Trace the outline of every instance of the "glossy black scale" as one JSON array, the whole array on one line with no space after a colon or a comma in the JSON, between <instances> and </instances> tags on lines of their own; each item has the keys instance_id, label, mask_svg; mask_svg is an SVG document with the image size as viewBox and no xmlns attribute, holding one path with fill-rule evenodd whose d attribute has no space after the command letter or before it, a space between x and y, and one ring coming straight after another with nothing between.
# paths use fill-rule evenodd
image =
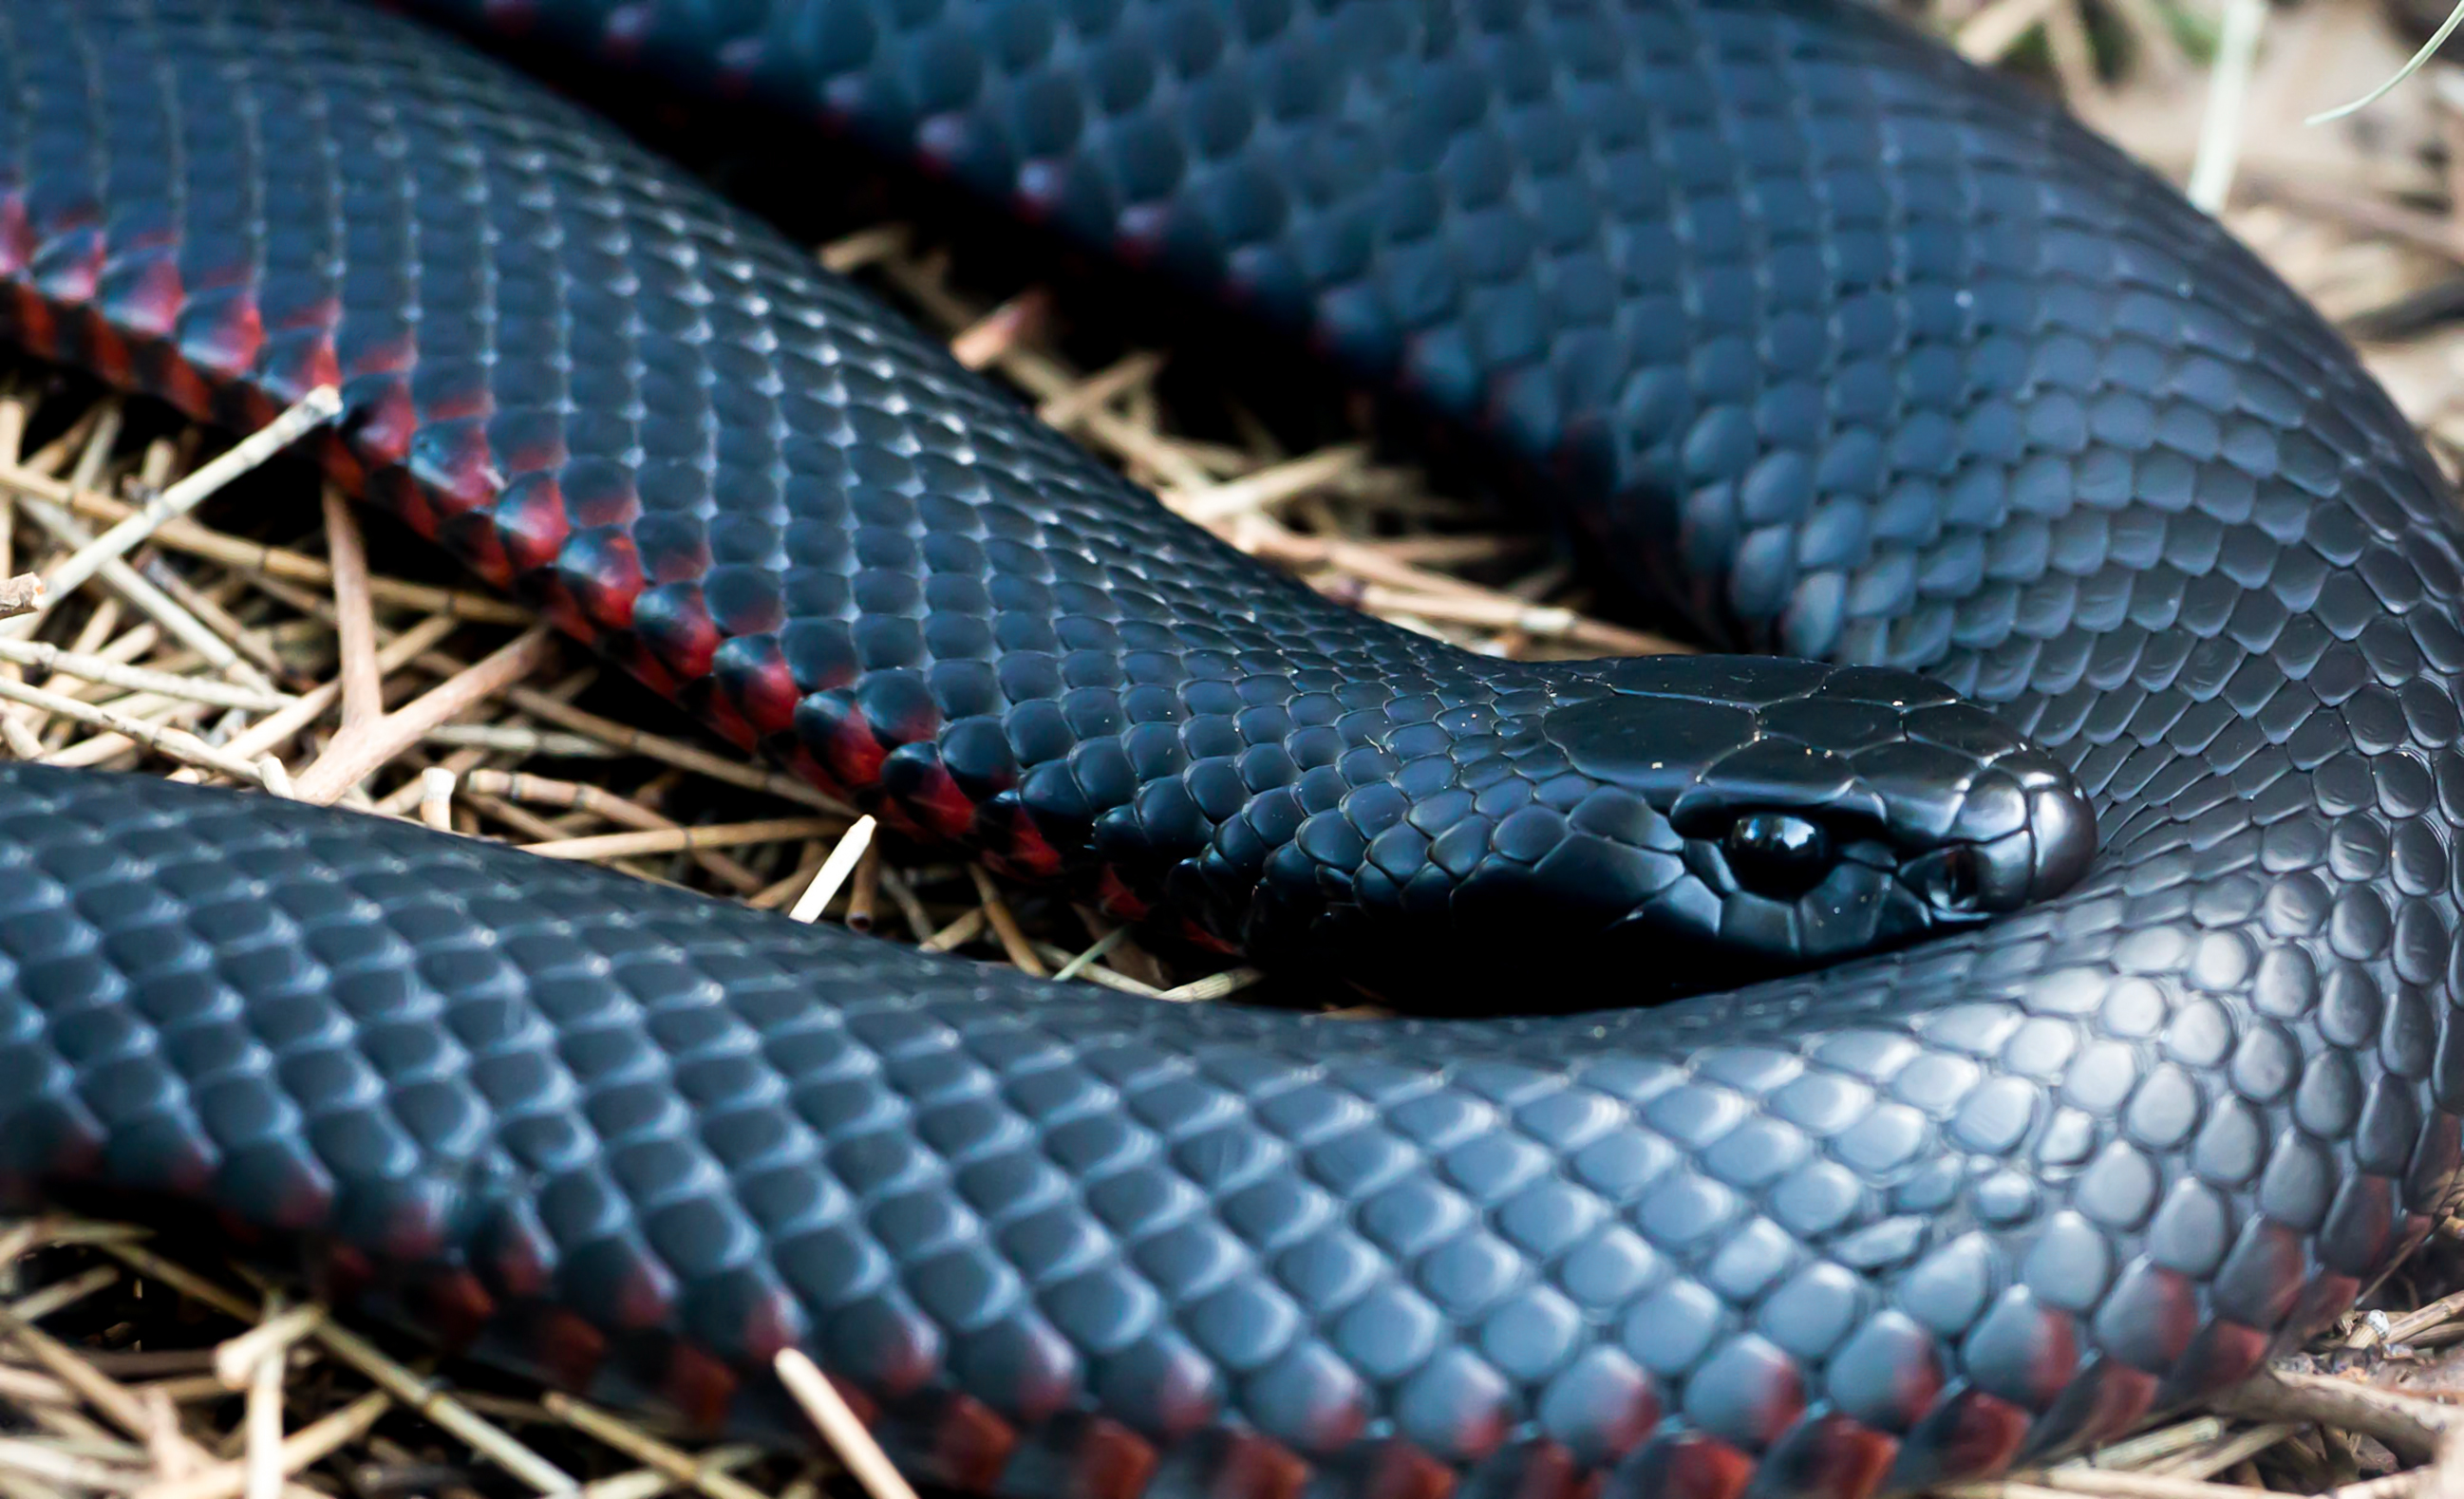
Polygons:
<instances>
[{"instance_id":1,"label":"glossy black scale","mask_svg":"<svg viewBox=\"0 0 2464 1499\"><path fill-rule=\"evenodd\" d=\"M0 772L0 1137L11 1170L169 1189L420 1266L399 1301L485 1308L490 1351L633 1392L724 1393L712 1357L756 1374L735 1413L776 1419L760 1360L792 1339L846 1378L917 1476L1009 1494L1519 1494L1585 1471L1624 1496L1899 1492L2090 1441L2227 1382L2344 1306L2435 1221L2458 1164L2453 1035L2459 573L2452 507L2410 434L2327 329L2211 224L2036 102L1859 10L1825 3L1331 4L494 4L485 19L623 48L686 80L727 74L1251 306L1491 433L1585 524L1689 569L1685 608L1830 667L1695 660L1541 669L1473 660L1335 609L1199 539L807 259L590 121L433 37L334 7L273 0L0 5L0 274L22 339L202 408L250 412L337 377L374 496L764 749L1018 858L1036 845L984 826L1013 793L1039 836L1126 864L1152 900L1389 976L1532 937L1569 892L1617 890L1716 947L1643 941L1538 1003L1618 1004L1775 953L1853 953L1966 908L2026 907L1888 954L1640 1011L1479 1023L1333 1022L1051 989L462 843L278 804L22 767ZM1724 850L1784 818L1833 843L1833 872L1792 904L1745 892ZM2091 795L2103 851L2067 893L2088 821L2028 734ZM1676 775L1634 723L1689 746Z\"/></svg>"}]
</instances>

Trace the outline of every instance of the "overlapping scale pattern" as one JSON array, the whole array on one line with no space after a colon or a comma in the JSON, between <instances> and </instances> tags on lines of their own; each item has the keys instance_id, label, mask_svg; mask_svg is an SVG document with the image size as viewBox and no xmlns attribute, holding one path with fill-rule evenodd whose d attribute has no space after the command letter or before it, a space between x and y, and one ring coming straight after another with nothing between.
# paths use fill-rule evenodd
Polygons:
<instances>
[{"instance_id":1,"label":"overlapping scale pattern","mask_svg":"<svg viewBox=\"0 0 2464 1499\"><path fill-rule=\"evenodd\" d=\"M1173 517L854 288L580 113L468 53L404 24L302 0L107 0L62 28L46 4L0 7L0 279L19 339L204 412L244 419L335 382L348 408L333 460L375 498L727 734L913 832L967 844L1025 875L1067 879L1133 917L1163 906L1218 939L1395 981L1401 953L1478 1004L1492 899L1515 905L1532 937L1588 942L1617 924L1763 972L1908 940L1947 919L1905 868L1929 842L1901 840L1811 896L1743 900L1709 838L1671 831L1666 799L1573 764L1551 711L1655 692L1659 701L1609 709L1593 732L1656 731L1688 710L1656 668L1524 665L1472 655L1331 604ZM1862 726L1857 773L1792 794L1878 801L1884 773L1954 805L1988 785L2064 783L2061 766L1980 715L1952 753L1893 758L1896 705L1943 696L1921 679L1749 663L1723 676L1729 712L1705 738L1744 743L1764 708L1833 704Z\"/></svg>"},{"instance_id":2,"label":"overlapping scale pattern","mask_svg":"<svg viewBox=\"0 0 2464 1499\"><path fill-rule=\"evenodd\" d=\"M15 1177L103 1179L321 1236L345 1277L572 1380L759 1417L760 1356L800 1340L856 1391L918 1473L1009 1494L1268 1496L1869 1494L1992 1471L2216 1389L2351 1300L2448 1205L2459 1162L2457 523L2419 449L2330 334L2213 227L2049 112L1857 11L1817 4L494 4L497 23L562 24L792 98L1234 291L1463 417L1485 415L1594 522L1685 564L1706 612L1795 649L1931 671L2059 749L2098 798L2105 854L2072 895L1909 951L1649 1011L1488 1024L1326 1022L1046 988L465 844L274 804L17 767L0 774L0 1145ZM1384 785L1465 819L1490 840L1573 812L1550 799L1617 752L1572 715L1682 668L1530 669L1464 660L1305 598L1190 537L856 297L587 123L430 41L332 7L265 0L0 4L0 273L19 335L109 374L236 417L336 377L357 410L348 451L381 496L743 738L1033 866L1039 842L979 821L1035 774L1089 829L1185 826L1139 788L1177 783L1215 828L1209 855L1380 870ZM1745 694L1757 718L1891 701L1857 671ZM1221 743L1150 777L1163 689ZM1929 689L1883 735L1960 748ZM1148 892L1219 916L1203 874ZM1997 738L1969 775L1989 784L2028 754ZM1862 783L1920 810L1938 789Z\"/></svg>"},{"instance_id":3,"label":"overlapping scale pattern","mask_svg":"<svg viewBox=\"0 0 2464 1499\"><path fill-rule=\"evenodd\" d=\"M1364 1024L1220 1007L1177 1008L1018 978L439 835L232 794L22 766L0 773L0 1140L10 1181L70 1177L212 1201L238 1220L317 1235L350 1286L602 1395L644 1393L777 1429L776 1394L728 1374L799 1342L854 1388L919 1475L1005 1492L1365 1492L1397 1481L1507 1494L1603 1470L1617 1492L1899 1489L2093 1438L2251 1368L2276 1336L2330 1310L2425 1223L2453 1159L2433 1072L2439 1020L2420 989L2392 1004L2275 973L2243 1000L2250 944L2230 931L2123 943L2079 910L1859 975L1861 985L1558 1021ZM2211 993L2115 974L2186 955ZM2345 1038L2305 1056L2301 1030Z\"/></svg>"},{"instance_id":4,"label":"overlapping scale pattern","mask_svg":"<svg viewBox=\"0 0 2464 1499\"><path fill-rule=\"evenodd\" d=\"M410 9L485 30L543 34L715 95L745 96L837 127L1303 334L1378 386L1408 388L1561 481L1573 516L1622 544L1607 553L1659 592L1678 563L1703 622L1790 651L1932 668L1963 656L1962 686L1998 700L2076 681L2089 642L2165 630L2186 607L2206 618L2273 576L2298 594L2316 559L2277 556L2356 470L2375 474L2384 524L2440 513L2415 444L2333 333L2204 214L2020 85L1994 81L1886 18L1827 0L1120 0L1052 6L871 0L407 0Z\"/></svg>"}]
</instances>

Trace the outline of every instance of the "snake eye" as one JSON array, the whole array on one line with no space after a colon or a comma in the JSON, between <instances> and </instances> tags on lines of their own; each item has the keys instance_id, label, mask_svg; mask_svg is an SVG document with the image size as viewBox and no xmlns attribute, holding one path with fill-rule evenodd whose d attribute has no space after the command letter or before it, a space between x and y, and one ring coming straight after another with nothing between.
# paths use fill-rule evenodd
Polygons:
<instances>
[{"instance_id":1,"label":"snake eye","mask_svg":"<svg viewBox=\"0 0 2464 1499\"><path fill-rule=\"evenodd\" d=\"M1791 899L1820 884L1833 865L1831 840L1821 826L1801 817L1780 812L1756 812L1741 817L1730 827L1723 844L1727 864L1741 884L1757 893L1776 898Z\"/></svg>"}]
</instances>

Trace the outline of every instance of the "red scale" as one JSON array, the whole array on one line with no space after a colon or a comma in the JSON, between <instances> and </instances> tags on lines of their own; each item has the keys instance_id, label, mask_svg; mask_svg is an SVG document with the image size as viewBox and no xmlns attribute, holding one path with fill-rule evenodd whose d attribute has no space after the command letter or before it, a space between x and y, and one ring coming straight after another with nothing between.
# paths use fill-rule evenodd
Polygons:
<instances>
[{"instance_id":1,"label":"red scale","mask_svg":"<svg viewBox=\"0 0 2464 1499\"><path fill-rule=\"evenodd\" d=\"M1596 1499L1602 1486L1599 1474L1587 1472L1572 1452L1559 1443L1544 1440L1534 1442L1518 1454L1524 1466L1511 1499Z\"/></svg>"},{"instance_id":2,"label":"red scale","mask_svg":"<svg viewBox=\"0 0 2464 1499\"><path fill-rule=\"evenodd\" d=\"M956 841L965 838L974 827L977 809L945 767L935 761L925 769L920 785L904 798L916 822L938 841Z\"/></svg>"},{"instance_id":3,"label":"red scale","mask_svg":"<svg viewBox=\"0 0 2464 1499\"><path fill-rule=\"evenodd\" d=\"M75 322L84 353L84 361L97 375L116 386L128 386L134 383L135 364L128 341L100 314L90 305L73 303Z\"/></svg>"},{"instance_id":4,"label":"red scale","mask_svg":"<svg viewBox=\"0 0 2464 1499\"><path fill-rule=\"evenodd\" d=\"M576 535L560 561L581 585L575 599L595 633L600 630L624 630L632 628L634 605L644 585L644 574L633 539L623 530L611 526ZM597 551L597 557L573 555L585 547Z\"/></svg>"},{"instance_id":5,"label":"red scale","mask_svg":"<svg viewBox=\"0 0 2464 1499\"><path fill-rule=\"evenodd\" d=\"M600 1330L572 1311L554 1307L541 1309L531 1326L531 1356L561 1388L578 1392L587 1391L595 1380L607 1354L607 1338Z\"/></svg>"},{"instance_id":6,"label":"red scale","mask_svg":"<svg viewBox=\"0 0 2464 1499\"><path fill-rule=\"evenodd\" d=\"M738 1386L737 1377L725 1361L693 1344L678 1342L671 1349L660 1384L661 1395L689 1425L698 1430L715 1431L722 1426Z\"/></svg>"},{"instance_id":7,"label":"red scale","mask_svg":"<svg viewBox=\"0 0 2464 1499\"><path fill-rule=\"evenodd\" d=\"M303 1156L294 1157L278 1197L265 1222L270 1228L286 1231L313 1231L330 1221L335 1205L335 1191L333 1182L320 1164Z\"/></svg>"},{"instance_id":8,"label":"red scale","mask_svg":"<svg viewBox=\"0 0 2464 1499\"><path fill-rule=\"evenodd\" d=\"M1817 1418L1810 1429L1801 1434L1812 1454L1796 1469L1812 1475L1819 1487L1809 1499L1864 1499L1880 1486L1899 1454L1899 1441L1836 1413Z\"/></svg>"},{"instance_id":9,"label":"red scale","mask_svg":"<svg viewBox=\"0 0 2464 1499\"><path fill-rule=\"evenodd\" d=\"M552 474L532 474L514 484L499 496L492 513L497 537L507 561L519 575L552 567L572 534L564 499L557 479Z\"/></svg>"},{"instance_id":10,"label":"red scale","mask_svg":"<svg viewBox=\"0 0 2464 1499\"><path fill-rule=\"evenodd\" d=\"M495 1286L509 1297L529 1298L544 1294L549 1287L556 1249L535 1222L509 1214L500 1221L484 1268Z\"/></svg>"},{"instance_id":11,"label":"red scale","mask_svg":"<svg viewBox=\"0 0 2464 1499\"><path fill-rule=\"evenodd\" d=\"M1644 1461L1656 1464L1658 1483L1646 1485L1646 1488L1669 1499L1739 1499L1749 1485L1756 1466L1753 1458L1739 1448L1705 1435L1691 1434L1668 1439L1647 1450Z\"/></svg>"},{"instance_id":12,"label":"red scale","mask_svg":"<svg viewBox=\"0 0 2464 1499\"><path fill-rule=\"evenodd\" d=\"M662 584L659 590L658 627L653 649L670 674L679 682L696 682L709 675L716 653L722 642L721 632L708 612L700 587L688 584Z\"/></svg>"},{"instance_id":13,"label":"red scale","mask_svg":"<svg viewBox=\"0 0 2464 1499\"><path fill-rule=\"evenodd\" d=\"M980 1492L989 1489L1008 1462L1018 1443L1017 1430L985 1403L962 1394L950 1396L931 1438L934 1468L955 1487Z\"/></svg>"},{"instance_id":14,"label":"red scale","mask_svg":"<svg viewBox=\"0 0 2464 1499\"><path fill-rule=\"evenodd\" d=\"M1125 1426L1111 1421L1099 1419L1092 1422L1072 1461L1075 1492L1089 1499L1137 1499L1152 1478L1158 1460L1154 1446Z\"/></svg>"},{"instance_id":15,"label":"red scale","mask_svg":"<svg viewBox=\"0 0 2464 1499\"><path fill-rule=\"evenodd\" d=\"M29 265L35 251L35 239L29 222L21 187L12 183L8 192L0 193L0 274L18 278Z\"/></svg>"},{"instance_id":16,"label":"red scale","mask_svg":"<svg viewBox=\"0 0 2464 1499\"><path fill-rule=\"evenodd\" d=\"M1415 1445L1400 1442L1387 1444L1378 1456L1366 1487L1366 1499L1449 1499L1459 1481L1452 1466Z\"/></svg>"},{"instance_id":17,"label":"red scale","mask_svg":"<svg viewBox=\"0 0 2464 1499\"><path fill-rule=\"evenodd\" d=\"M1214 1499L1298 1499L1311 1475L1310 1466L1285 1445L1251 1431L1235 1430L1210 1489Z\"/></svg>"},{"instance_id":18,"label":"red scale","mask_svg":"<svg viewBox=\"0 0 2464 1499\"><path fill-rule=\"evenodd\" d=\"M737 672L731 679L730 700L758 735L764 738L787 733L793 729L797 708L803 695L787 662L774 642L765 639L757 643L761 652L759 664L750 671Z\"/></svg>"},{"instance_id":19,"label":"red scale","mask_svg":"<svg viewBox=\"0 0 2464 1499\"><path fill-rule=\"evenodd\" d=\"M235 376L254 373L266 338L256 301L243 289L201 293L190 298L179 316L181 344L191 364ZM175 281L169 293L177 298L176 270L170 267Z\"/></svg>"},{"instance_id":20,"label":"red scale","mask_svg":"<svg viewBox=\"0 0 2464 1499\"><path fill-rule=\"evenodd\" d=\"M2273 1340L2262 1331L2226 1319L2215 1320L2193 1341L2172 1372L2168 1398L2191 1399L2233 1386L2256 1374L2269 1356Z\"/></svg>"},{"instance_id":21,"label":"red scale","mask_svg":"<svg viewBox=\"0 0 2464 1499\"><path fill-rule=\"evenodd\" d=\"M2025 1441L2031 1419L2025 1410L2012 1402L1971 1387L1957 1395L1947 1409L1948 1434L1938 1444L1941 1461L1940 1481L1947 1483L2002 1472L2014 1461Z\"/></svg>"},{"instance_id":22,"label":"red scale","mask_svg":"<svg viewBox=\"0 0 2464 1499\"><path fill-rule=\"evenodd\" d=\"M421 434L429 440L412 451L411 460L419 482L441 516L467 514L488 506L497 495L501 479L492 455L484 409L467 414L444 415L432 410L422 414Z\"/></svg>"},{"instance_id":23,"label":"red scale","mask_svg":"<svg viewBox=\"0 0 2464 1499\"><path fill-rule=\"evenodd\" d=\"M174 253L157 248L143 258L126 257L115 269L113 293L106 298L102 311L133 337L160 341L172 335L184 309L184 288ZM239 369L241 365L223 365L227 369Z\"/></svg>"},{"instance_id":24,"label":"red scale","mask_svg":"<svg viewBox=\"0 0 2464 1499\"><path fill-rule=\"evenodd\" d=\"M439 1271L422 1278L406 1300L418 1307L423 1332L451 1351L473 1347L497 1313L496 1304L474 1274L468 1270Z\"/></svg>"},{"instance_id":25,"label":"red scale","mask_svg":"<svg viewBox=\"0 0 2464 1499\"><path fill-rule=\"evenodd\" d=\"M1006 876L1037 883L1059 876L1064 865L1063 853L1045 838L1029 812L1013 802L988 804L979 821L986 825L979 830L987 848L987 862L997 863Z\"/></svg>"},{"instance_id":26,"label":"red scale","mask_svg":"<svg viewBox=\"0 0 2464 1499\"><path fill-rule=\"evenodd\" d=\"M655 1329L667 1324L673 1312L675 1289L672 1276L645 1251L636 1246L630 1248L630 1260L616 1290L614 1322L621 1328L640 1330Z\"/></svg>"}]
</instances>

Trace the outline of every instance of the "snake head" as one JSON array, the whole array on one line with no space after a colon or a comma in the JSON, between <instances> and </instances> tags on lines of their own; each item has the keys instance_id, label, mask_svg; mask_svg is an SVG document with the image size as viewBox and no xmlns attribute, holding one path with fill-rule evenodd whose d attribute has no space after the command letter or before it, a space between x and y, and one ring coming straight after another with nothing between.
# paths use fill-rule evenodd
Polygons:
<instances>
[{"instance_id":1,"label":"snake head","mask_svg":"<svg viewBox=\"0 0 2464 1499\"><path fill-rule=\"evenodd\" d=\"M2094 810L2066 767L2008 724L1928 679L1904 672L1770 657L1669 656L1552 665L1525 672L1494 702L1397 735L1384 753L1408 762L1345 795L1337 769L1319 771L1316 798L1278 793L1279 818L1243 817L1193 867L1224 871L1227 887L1264 871L1243 935L1251 951L1281 959L1278 941L1297 933L1288 951L1406 1011L1464 1013L1644 1003L1832 964L1991 919L2057 894L2082 877L2097 849Z\"/></svg>"},{"instance_id":2,"label":"snake head","mask_svg":"<svg viewBox=\"0 0 2464 1499\"><path fill-rule=\"evenodd\" d=\"M1630 891L1609 882L1557 882L1551 897L1606 918L1610 937L1636 938L1675 972L1672 989L1731 984L1743 972L1781 972L1824 964L2015 911L2065 890L2084 873L2097 847L2093 807L2064 766L1992 715L1913 672L1760 657L1668 656L1598 664L1595 694L1542 714L1535 732L1594 787L1569 820L1570 828L1618 822L1609 808L1624 803L1627 841L1661 856L1619 861L1639 877Z\"/></svg>"}]
</instances>

